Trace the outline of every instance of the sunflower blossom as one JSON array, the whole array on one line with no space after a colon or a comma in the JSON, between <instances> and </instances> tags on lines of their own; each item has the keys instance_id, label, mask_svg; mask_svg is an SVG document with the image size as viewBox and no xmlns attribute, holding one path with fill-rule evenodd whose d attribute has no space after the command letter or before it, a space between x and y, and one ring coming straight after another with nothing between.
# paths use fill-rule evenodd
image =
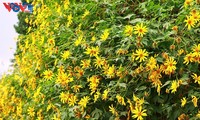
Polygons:
<instances>
[{"instance_id":1,"label":"sunflower blossom","mask_svg":"<svg viewBox=\"0 0 200 120\"><path fill-rule=\"evenodd\" d=\"M113 106L113 103L110 107L109 105L109 110L113 115L118 116L118 112L116 110Z\"/></svg>"},{"instance_id":2,"label":"sunflower blossom","mask_svg":"<svg viewBox=\"0 0 200 120\"><path fill-rule=\"evenodd\" d=\"M195 19L191 16L187 16L187 17L186 21L185 19L186 25L184 25L188 27L188 30L190 30L192 26L193 28L195 24Z\"/></svg>"},{"instance_id":3,"label":"sunflower blossom","mask_svg":"<svg viewBox=\"0 0 200 120\"><path fill-rule=\"evenodd\" d=\"M120 104L125 106L127 104L124 102L124 98L122 96L118 95L116 97L119 104L120 102Z\"/></svg>"},{"instance_id":4,"label":"sunflower blossom","mask_svg":"<svg viewBox=\"0 0 200 120\"><path fill-rule=\"evenodd\" d=\"M192 78L196 81L193 83L198 83L200 86L200 76L197 76L197 74L193 73Z\"/></svg>"},{"instance_id":5,"label":"sunflower blossom","mask_svg":"<svg viewBox=\"0 0 200 120\"><path fill-rule=\"evenodd\" d=\"M185 0L184 5L184 7L190 6L191 5L193 0Z\"/></svg>"},{"instance_id":6,"label":"sunflower blossom","mask_svg":"<svg viewBox=\"0 0 200 120\"><path fill-rule=\"evenodd\" d=\"M65 51L64 52L62 55L62 58L65 60L70 57L70 53L71 54L69 50Z\"/></svg>"},{"instance_id":7,"label":"sunflower blossom","mask_svg":"<svg viewBox=\"0 0 200 120\"><path fill-rule=\"evenodd\" d=\"M136 118L138 119L136 120L143 120L143 116L147 116L146 112L147 110L146 109L142 110L142 106L138 106L140 107L136 107L133 111L133 114L135 114L131 117Z\"/></svg>"},{"instance_id":8,"label":"sunflower blossom","mask_svg":"<svg viewBox=\"0 0 200 120\"><path fill-rule=\"evenodd\" d=\"M192 100L194 107L198 107L197 101L198 103L198 98L196 96L192 96Z\"/></svg>"},{"instance_id":9,"label":"sunflower blossom","mask_svg":"<svg viewBox=\"0 0 200 120\"><path fill-rule=\"evenodd\" d=\"M143 51L142 49L138 49L138 51L137 49L135 55L137 56L136 59L137 61L139 58L139 62L145 61L146 58L147 60L148 53L145 48Z\"/></svg>"},{"instance_id":10,"label":"sunflower blossom","mask_svg":"<svg viewBox=\"0 0 200 120\"><path fill-rule=\"evenodd\" d=\"M181 100L181 107L184 107L187 102L186 98L184 96Z\"/></svg>"},{"instance_id":11,"label":"sunflower blossom","mask_svg":"<svg viewBox=\"0 0 200 120\"><path fill-rule=\"evenodd\" d=\"M27 111L28 111L28 114L32 117L34 117L35 113L34 111L34 107L29 107Z\"/></svg>"},{"instance_id":12,"label":"sunflower blossom","mask_svg":"<svg viewBox=\"0 0 200 120\"><path fill-rule=\"evenodd\" d=\"M194 60L194 55L191 53L187 54L184 58L184 62L183 63L187 65L190 63L188 62L193 62Z\"/></svg>"},{"instance_id":13,"label":"sunflower blossom","mask_svg":"<svg viewBox=\"0 0 200 120\"><path fill-rule=\"evenodd\" d=\"M172 81L172 83L170 89L172 90L171 93L175 93L176 92L178 87L179 87L179 85L178 81L174 81L176 80Z\"/></svg>"},{"instance_id":14,"label":"sunflower blossom","mask_svg":"<svg viewBox=\"0 0 200 120\"><path fill-rule=\"evenodd\" d=\"M44 79L51 80L53 76L53 72L50 70L46 70L42 73L44 74Z\"/></svg>"},{"instance_id":15,"label":"sunflower blossom","mask_svg":"<svg viewBox=\"0 0 200 120\"><path fill-rule=\"evenodd\" d=\"M88 103L90 99L89 96L85 96L82 98L81 99L78 103L78 105L79 105L84 108L86 108L86 106Z\"/></svg>"},{"instance_id":16,"label":"sunflower blossom","mask_svg":"<svg viewBox=\"0 0 200 120\"><path fill-rule=\"evenodd\" d=\"M176 70L176 66L177 62L173 59L175 58L171 58L171 57L167 59L164 64L167 68L166 68L165 72L167 73L171 73Z\"/></svg>"},{"instance_id":17,"label":"sunflower blossom","mask_svg":"<svg viewBox=\"0 0 200 120\"><path fill-rule=\"evenodd\" d=\"M136 34L141 37L143 37L144 34L146 34L147 30L146 26L143 26L143 23L139 24L138 23L135 27L134 25L134 34Z\"/></svg>"},{"instance_id":18,"label":"sunflower blossom","mask_svg":"<svg viewBox=\"0 0 200 120\"><path fill-rule=\"evenodd\" d=\"M125 28L124 32L126 36L132 36L133 30L133 26L131 25L126 25Z\"/></svg>"},{"instance_id":19,"label":"sunflower blossom","mask_svg":"<svg viewBox=\"0 0 200 120\"><path fill-rule=\"evenodd\" d=\"M83 52L86 54L91 56L89 57L94 56L98 56L99 52L99 47L97 46L96 47L92 47L90 48L89 46L86 50L86 52Z\"/></svg>"}]
</instances>

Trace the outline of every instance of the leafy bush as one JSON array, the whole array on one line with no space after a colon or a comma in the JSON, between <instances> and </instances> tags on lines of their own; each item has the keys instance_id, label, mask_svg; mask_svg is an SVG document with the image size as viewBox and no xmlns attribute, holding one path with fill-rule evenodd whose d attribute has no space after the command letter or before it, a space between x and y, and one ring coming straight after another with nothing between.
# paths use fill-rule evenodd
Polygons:
<instances>
[{"instance_id":1,"label":"leafy bush","mask_svg":"<svg viewBox=\"0 0 200 120\"><path fill-rule=\"evenodd\" d=\"M92 120L99 119L105 120L112 119L118 120L133 119L141 120L143 119L152 120L196 119L200 118L200 91L199 87L200 83L200 65L200 45L199 41L200 27L200 0L173 0L169 1L163 0L114 0L67 0L37 1L33 1L34 7L34 11L31 17L25 21L34 27L28 27L27 35L19 35L18 53L15 57L15 66L13 74L2 77L0 85L0 117L3 119L52 119L56 120L61 119L88 119Z\"/></svg>"}]
</instances>

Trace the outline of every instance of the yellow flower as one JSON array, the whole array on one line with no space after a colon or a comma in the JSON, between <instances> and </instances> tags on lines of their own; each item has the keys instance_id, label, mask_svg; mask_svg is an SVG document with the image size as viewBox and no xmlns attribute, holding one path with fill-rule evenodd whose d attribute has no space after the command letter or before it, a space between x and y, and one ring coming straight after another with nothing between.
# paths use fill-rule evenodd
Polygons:
<instances>
[{"instance_id":1,"label":"yellow flower","mask_svg":"<svg viewBox=\"0 0 200 120\"><path fill-rule=\"evenodd\" d=\"M91 39L93 42L96 41L96 37L94 36L93 35Z\"/></svg>"},{"instance_id":2,"label":"yellow flower","mask_svg":"<svg viewBox=\"0 0 200 120\"><path fill-rule=\"evenodd\" d=\"M94 101L95 103L100 96L101 94L98 90L94 95Z\"/></svg>"},{"instance_id":3,"label":"yellow flower","mask_svg":"<svg viewBox=\"0 0 200 120\"><path fill-rule=\"evenodd\" d=\"M150 57L150 59L149 59L147 64L146 65L148 70L154 70L152 69L156 68L157 61L154 57Z\"/></svg>"},{"instance_id":4,"label":"yellow flower","mask_svg":"<svg viewBox=\"0 0 200 120\"><path fill-rule=\"evenodd\" d=\"M46 113L47 112L52 108L54 107L52 103L50 103L47 107Z\"/></svg>"},{"instance_id":5,"label":"yellow flower","mask_svg":"<svg viewBox=\"0 0 200 120\"><path fill-rule=\"evenodd\" d=\"M179 56L183 54L184 52L183 48L182 50L181 48L179 51L178 49L178 54L177 55Z\"/></svg>"},{"instance_id":6,"label":"yellow flower","mask_svg":"<svg viewBox=\"0 0 200 120\"><path fill-rule=\"evenodd\" d=\"M200 51L200 44L196 45L196 44L192 47L192 51L196 53L199 53Z\"/></svg>"},{"instance_id":7,"label":"yellow flower","mask_svg":"<svg viewBox=\"0 0 200 120\"><path fill-rule=\"evenodd\" d=\"M67 93L61 92L59 98L60 98L62 103L67 103L70 95L70 93L68 91Z\"/></svg>"},{"instance_id":8,"label":"yellow flower","mask_svg":"<svg viewBox=\"0 0 200 120\"><path fill-rule=\"evenodd\" d=\"M108 96L109 90L107 89L105 90L104 91L102 95L102 100L106 100Z\"/></svg>"},{"instance_id":9,"label":"yellow flower","mask_svg":"<svg viewBox=\"0 0 200 120\"><path fill-rule=\"evenodd\" d=\"M137 61L139 58L139 62L145 61L146 58L147 60L148 53L145 48L144 50L141 49L137 49L139 50L136 50L135 56L137 56L136 59Z\"/></svg>"},{"instance_id":10,"label":"yellow flower","mask_svg":"<svg viewBox=\"0 0 200 120\"><path fill-rule=\"evenodd\" d=\"M118 112L116 110L113 106L113 103L110 107L109 105L109 110L113 115L118 116Z\"/></svg>"},{"instance_id":11,"label":"yellow flower","mask_svg":"<svg viewBox=\"0 0 200 120\"><path fill-rule=\"evenodd\" d=\"M133 30L133 26L131 25L126 25L125 28L124 32L126 36L132 36Z\"/></svg>"},{"instance_id":12,"label":"yellow flower","mask_svg":"<svg viewBox=\"0 0 200 120\"><path fill-rule=\"evenodd\" d=\"M91 56L98 56L99 52L99 47L97 46L95 47L93 47L89 48L89 46L86 50L86 52L83 52Z\"/></svg>"},{"instance_id":13,"label":"yellow flower","mask_svg":"<svg viewBox=\"0 0 200 120\"><path fill-rule=\"evenodd\" d=\"M91 116L87 114L84 118L86 119L90 119L91 117Z\"/></svg>"},{"instance_id":14,"label":"yellow flower","mask_svg":"<svg viewBox=\"0 0 200 120\"><path fill-rule=\"evenodd\" d=\"M131 61L134 61L136 56L134 52L131 54Z\"/></svg>"},{"instance_id":15,"label":"yellow flower","mask_svg":"<svg viewBox=\"0 0 200 120\"><path fill-rule=\"evenodd\" d=\"M80 85L73 85L72 87L74 90L74 92L79 92L80 91L80 87L81 88L83 87Z\"/></svg>"},{"instance_id":16,"label":"yellow flower","mask_svg":"<svg viewBox=\"0 0 200 120\"><path fill-rule=\"evenodd\" d=\"M68 28L72 23L72 17L73 19L72 14L71 14L67 16L67 21L68 19L67 26Z\"/></svg>"},{"instance_id":17,"label":"yellow flower","mask_svg":"<svg viewBox=\"0 0 200 120\"><path fill-rule=\"evenodd\" d=\"M21 102L17 105L16 114L18 116L22 116L22 102L20 101ZM0 103L1 105L1 101Z\"/></svg>"},{"instance_id":18,"label":"yellow flower","mask_svg":"<svg viewBox=\"0 0 200 120\"><path fill-rule=\"evenodd\" d=\"M124 98L119 95L116 96L118 103L120 103L120 104L125 106L127 104L124 102Z\"/></svg>"},{"instance_id":19,"label":"yellow flower","mask_svg":"<svg viewBox=\"0 0 200 120\"><path fill-rule=\"evenodd\" d=\"M51 80L53 76L53 72L50 70L46 70L42 73L44 74L44 79Z\"/></svg>"},{"instance_id":20,"label":"yellow flower","mask_svg":"<svg viewBox=\"0 0 200 120\"><path fill-rule=\"evenodd\" d=\"M131 117L136 118L138 119L136 120L143 120L143 116L147 116L146 111L146 109L142 110L142 106L138 106L140 107L136 107L133 111L133 114L135 114Z\"/></svg>"},{"instance_id":21,"label":"yellow flower","mask_svg":"<svg viewBox=\"0 0 200 120\"><path fill-rule=\"evenodd\" d=\"M64 8L65 10L69 8L70 3L69 0L65 0L64 3Z\"/></svg>"},{"instance_id":22,"label":"yellow flower","mask_svg":"<svg viewBox=\"0 0 200 120\"><path fill-rule=\"evenodd\" d=\"M53 39L48 39L48 45L53 46L55 46L55 40Z\"/></svg>"},{"instance_id":23,"label":"yellow flower","mask_svg":"<svg viewBox=\"0 0 200 120\"><path fill-rule=\"evenodd\" d=\"M53 118L51 119L54 120L61 120L59 116L59 115L54 114Z\"/></svg>"},{"instance_id":24,"label":"yellow flower","mask_svg":"<svg viewBox=\"0 0 200 120\"><path fill-rule=\"evenodd\" d=\"M194 19L196 24L199 20L200 22L200 12L195 9L193 9L190 13L190 14Z\"/></svg>"},{"instance_id":25,"label":"yellow flower","mask_svg":"<svg viewBox=\"0 0 200 120\"><path fill-rule=\"evenodd\" d=\"M33 97L36 102L38 99L38 97L40 94L41 87L39 87L34 93Z\"/></svg>"},{"instance_id":26,"label":"yellow flower","mask_svg":"<svg viewBox=\"0 0 200 120\"><path fill-rule=\"evenodd\" d=\"M184 113L182 114L178 117L178 120L189 120L189 117L185 114Z\"/></svg>"},{"instance_id":27,"label":"yellow flower","mask_svg":"<svg viewBox=\"0 0 200 120\"><path fill-rule=\"evenodd\" d=\"M91 90L91 94L93 94L96 90L100 81L100 79L98 79L98 77L94 75L93 76L87 79L87 80L89 83L89 89Z\"/></svg>"},{"instance_id":28,"label":"yellow flower","mask_svg":"<svg viewBox=\"0 0 200 120\"><path fill-rule=\"evenodd\" d=\"M138 23L135 27L134 25L134 34L138 34L136 35L143 37L144 34L146 34L147 30L146 26L143 26L143 23L139 24Z\"/></svg>"},{"instance_id":29,"label":"yellow flower","mask_svg":"<svg viewBox=\"0 0 200 120\"><path fill-rule=\"evenodd\" d=\"M110 33L109 34L109 29L105 29L102 35L100 36L101 40L105 41L108 37Z\"/></svg>"},{"instance_id":30,"label":"yellow flower","mask_svg":"<svg viewBox=\"0 0 200 120\"><path fill-rule=\"evenodd\" d=\"M196 84L197 82L200 86L200 76L197 76L197 74L193 73L192 77L195 81Z\"/></svg>"},{"instance_id":31,"label":"yellow flower","mask_svg":"<svg viewBox=\"0 0 200 120\"><path fill-rule=\"evenodd\" d=\"M192 100L194 107L198 107L197 102L198 102L198 98L195 97L197 96L192 96Z\"/></svg>"},{"instance_id":32,"label":"yellow flower","mask_svg":"<svg viewBox=\"0 0 200 120\"><path fill-rule=\"evenodd\" d=\"M127 103L129 103L129 106L132 113L134 109L134 106L130 99L128 99Z\"/></svg>"},{"instance_id":33,"label":"yellow flower","mask_svg":"<svg viewBox=\"0 0 200 120\"><path fill-rule=\"evenodd\" d=\"M104 59L102 59L102 58L97 56L94 63L96 68L101 68L102 64L103 66Z\"/></svg>"},{"instance_id":34,"label":"yellow flower","mask_svg":"<svg viewBox=\"0 0 200 120\"><path fill-rule=\"evenodd\" d=\"M82 45L80 44L84 42L83 37L81 34L78 38L79 39L76 39L74 43L75 45L76 46Z\"/></svg>"},{"instance_id":35,"label":"yellow flower","mask_svg":"<svg viewBox=\"0 0 200 120\"><path fill-rule=\"evenodd\" d=\"M176 70L176 66L177 62L174 60L175 59L171 57L167 59L164 64L167 68L165 71L167 73L171 73Z\"/></svg>"},{"instance_id":36,"label":"yellow flower","mask_svg":"<svg viewBox=\"0 0 200 120\"><path fill-rule=\"evenodd\" d=\"M39 117L39 120L43 120L41 119L42 118L42 113L43 112L42 109L40 109L37 111L37 116ZM40 117L39 116L40 116Z\"/></svg>"},{"instance_id":37,"label":"yellow flower","mask_svg":"<svg viewBox=\"0 0 200 120\"><path fill-rule=\"evenodd\" d=\"M121 48L117 50L116 54L121 55L127 54L128 52L128 50L122 49Z\"/></svg>"},{"instance_id":38,"label":"yellow flower","mask_svg":"<svg viewBox=\"0 0 200 120\"><path fill-rule=\"evenodd\" d=\"M78 79L82 76L84 75L84 70L78 67L76 75Z\"/></svg>"},{"instance_id":39,"label":"yellow flower","mask_svg":"<svg viewBox=\"0 0 200 120\"><path fill-rule=\"evenodd\" d=\"M28 17L26 17L25 22L28 23L29 21Z\"/></svg>"},{"instance_id":40,"label":"yellow flower","mask_svg":"<svg viewBox=\"0 0 200 120\"><path fill-rule=\"evenodd\" d=\"M184 5L184 7L190 6L191 5L193 0L185 0Z\"/></svg>"},{"instance_id":41,"label":"yellow flower","mask_svg":"<svg viewBox=\"0 0 200 120\"><path fill-rule=\"evenodd\" d=\"M34 117L35 113L34 111L34 107L29 107L27 111L28 111L28 114L32 117Z\"/></svg>"},{"instance_id":42,"label":"yellow flower","mask_svg":"<svg viewBox=\"0 0 200 120\"><path fill-rule=\"evenodd\" d=\"M83 69L85 68L89 68L90 66L90 61L91 63L90 59L86 60L81 60L81 65Z\"/></svg>"},{"instance_id":43,"label":"yellow flower","mask_svg":"<svg viewBox=\"0 0 200 120\"><path fill-rule=\"evenodd\" d=\"M156 84L157 90L158 95L160 95L160 92L161 88L159 83L157 86Z\"/></svg>"},{"instance_id":44,"label":"yellow flower","mask_svg":"<svg viewBox=\"0 0 200 120\"><path fill-rule=\"evenodd\" d=\"M57 76L56 83L61 84L63 86L67 86L68 84L69 83L73 81L73 76L72 78L70 74L67 74L63 72L59 72Z\"/></svg>"},{"instance_id":45,"label":"yellow flower","mask_svg":"<svg viewBox=\"0 0 200 120\"><path fill-rule=\"evenodd\" d=\"M134 102L136 102L135 106L138 107L143 105L144 103L144 98L141 98L141 99L134 95L133 94L133 98Z\"/></svg>"},{"instance_id":46,"label":"yellow flower","mask_svg":"<svg viewBox=\"0 0 200 120\"><path fill-rule=\"evenodd\" d=\"M87 10L86 10L83 15L82 18L83 19L91 13Z\"/></svg>"},{"instance_id":47,"label":"yellow flower","mask_svg":"<svg viewBox=\"0 0 200 120\"><path fill-rule=\"evenodd\" d=\"M181 107L184 107L187 102L186 98L184 96L181 100Z\"/></svg>"},{"instance_id":48,"label":"yellow flower","mask_svg":"<svg viewBox=\"0 0 200 120\"><path fill-rule=\"evenodd\" d=\"M172 89L171 93L175 93L176 92L178 87L179 87L179 83L178 82L174 80L174 82L173 80L170 88L171 91Z\"/></svg>"},{"instance_id":49,"label":"yellow flower","mask_svg":"<svg viewBox=\"0 0 200 120\"><path fill-rule=\"evenodd\" d=\"M196 116L198 118L200 118L200 110L199 110Z\"/></svg>"},{"instance_id":50,"label":"yellow flower","mask_svg":"<svg viewBox=\"0 0 200 120\"><path fill-rule=\"evenodd\" d=\"M76 104L77 98L77 97L73 95L71 96L70 97L68 101L69 106L74 106L75 102Z\"/></svg>"},{"instance_id":51,"label":"yellow flower","mask_svg":"<svg viewBox=\"0 0 200 120\"><path fill-rule=\"evenodd\" d=\"M115 66L113 65L111 66L109 66L108 69L105 69L106 75L110 78L114 77L115 75Z\"/></svg>"},{"instance_id":52,"label":"yellow flower","mask_svg":"<svg viewBox=\"0 0 200 120\"><path fill-rule=\"evenodd\" d=\"M70 54L71 54L69 50L65 51L64 52L62 55L62 57L65 61L68 57L69 59Z\"/></svg>"},{"instance_id":53,"label":"yellow flower","mask_svg":"<svg viewBox=\"0 0 200 120\"><path fill-rule=\"evenodd\" d=\"M88 103L90 99L88 96L85 96L82 98L81 99L78 103L78 105L79 105L84 108L85 108Z\"/></svg>"},{"instance_id":54,"label":"yellow flower","mask_svg":"<svg viewBox=\"0 0 200 120\"><path fill-rule=\"evenodd\" d=\"M190 63L188 62L193 62L194 61L194 57L193 59L194 55L191 53L187 54L184 58L184 62L183 63L187 65L188 64Z\"/></svg>"},{"instance_id":55,"label":"yellow flower","mask_svg":"<svg viewBox=\"0 0 200 120\"><path fill-rule=\"evenodd\" d=\"M193 27L194 27L195 23L195 19L191 16L188 17L188 15L186 21L185 19L186 25L187 27L188 25L188 30L192 29L190 28Z\"/></svg>"}]
</instances>

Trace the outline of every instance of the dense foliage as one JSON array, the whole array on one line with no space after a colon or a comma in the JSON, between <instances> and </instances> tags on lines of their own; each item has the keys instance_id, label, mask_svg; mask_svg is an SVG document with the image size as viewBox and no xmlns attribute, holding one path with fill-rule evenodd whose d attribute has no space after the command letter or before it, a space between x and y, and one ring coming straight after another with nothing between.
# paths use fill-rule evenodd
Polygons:
<instances>
[{"instance_id":1,"label":"dense foliage","mask_svg":"<svg viewBox=\"0 0 200 120\"><path fill-rule=\"evenodd\" d=\"M194 120L200 118L200 42L200 0L145 0L62 0L36 0L32 3L34 6L34 13L25 21L30 25L26 35L19 35L18 53L15 57L14 70L13 74L3 76L0 82L0 118L5 120L12 119L32 119L43 120L41 119L68 120L85 119L94 120L98 119L105 120L126 120L135 119L140 120L144 119L151 120L182 120L189 119Z\"/></svg>"}]
</instances>

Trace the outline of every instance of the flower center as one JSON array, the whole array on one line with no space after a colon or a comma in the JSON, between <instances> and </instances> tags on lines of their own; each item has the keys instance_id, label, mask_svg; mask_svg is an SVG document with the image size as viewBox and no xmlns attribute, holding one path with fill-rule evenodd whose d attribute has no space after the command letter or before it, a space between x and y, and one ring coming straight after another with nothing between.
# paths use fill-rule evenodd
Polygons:
<instances>
[{"instance_id":1,"label":"flower center","mask_svg":"<svg viewBox=\"0 0 200 120\"><path fill-rule=\"evenodd\" d=\"M190 20L188 20L188 24L190 24L191 26L192 22L191 20Z\"/></svg>"},{"instance_id":2,"label":"flower center","mask_svg":"<svg viewBox=\"0 0 200 120\"><path fill-rule=\"evenodd\" d=\"M143 29L139 29L139 32L142 33L143 31Z\"/></svg>"},{"instance_id":3,"label":"flower center","mask_svg":"<svg viewBox=\"0 0 200 120\"><path fill-rule=\"evenodd\" d=\"M142 113L140 112L139 111L138 116L142 116Z\"/></svg>"},{"instance_id":4,"label":"flower center","mask_svg":"<svg viewBox=\"0 0 200 120\"><path fill-rule=\"evenodd\" d=\"M140 54L139 57L141 58L145 55L142 54Z\"/></svg>"}]
</instances>

